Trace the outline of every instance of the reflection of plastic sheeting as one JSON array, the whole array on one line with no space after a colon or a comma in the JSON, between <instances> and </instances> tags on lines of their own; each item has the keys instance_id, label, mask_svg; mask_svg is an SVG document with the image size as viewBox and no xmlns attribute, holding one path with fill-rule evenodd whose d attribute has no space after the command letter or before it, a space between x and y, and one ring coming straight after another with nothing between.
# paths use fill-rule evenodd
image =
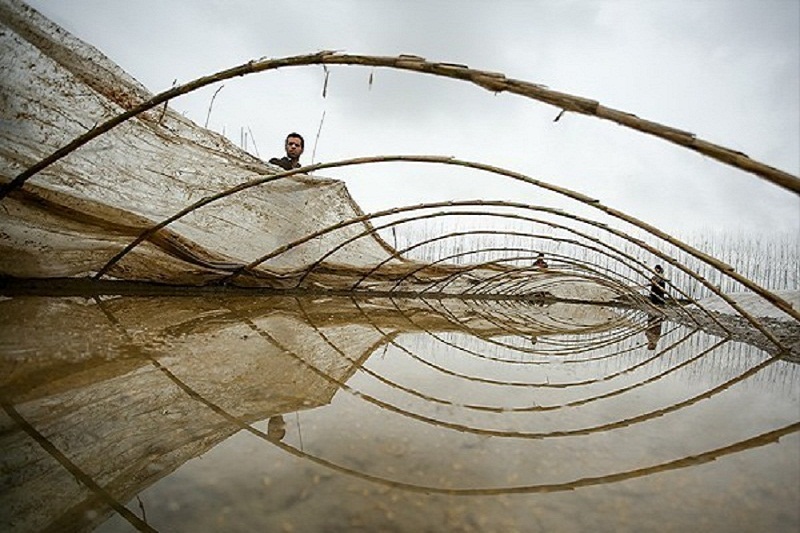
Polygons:
<instances>
[{"instance_id":1,"label":"reflection of plastic sheeting","mask_svg":"<svg viewBox=\"0 0 800 533\"><path fill-rule=\"evenodd\" d=\"M267 419L267 439L278 442L287 434L283 414L328 404L337 391L374 351L403 331L466 331L490 338L512 328L506 308L480 302L481 321L463 300L452 300L446 313L418 300L405 301L402 308L386 298L365 300L357 304L347 298L308 300L285 297L141 297L103 299L18 297L0 301L0 332L4 340L0 371L3 402L40 433L56 440L89 480L118 480L106 490L123 503L133 494L252 423ZM73 477L22 431L6 432L1 444L8 461L36 482L22 484L0 494L0 506L16 509L16 519L35 530L49 525L56 529L73 518L64 513L72 507L99 505L92 491L75 483ZM574 306L525 306L513 315L515 322L526 315L530 334L553 330L555 317L562 325L568 321L571 307L576 333L608 325L615 313L594 306L589 314Z\"/></svg>"},{"instance_id":2,"label":"reflection of plastic sheeting","mask_svg":"<svg viewBox=\"0 0 800 533\"><path fill-rule=\"evenodd\" d=\"M237 477L254 464L244 461L232 435L242 430L257 450L312 460L314 469L288 462L269 489L278 500L314 484L323 466L346 476L326 476L320 487L346 508L357 503L372 506L388 497L382 489L431 494L492 494L578 490L592 484L614 483L698 465L695 447L711 458L775 442L776 438L794 431L794 426L775 428L770 419L751 412L748 424L734 424L692 443L692 456L684 460L685 435L674 448L668 438L658 440L658 457L643 467L639 455L628 452L652 443L653 430L668 436L675 422L703 424L704 409L688 409L685 395L674 397L671 377L702 376L700 381L683 380L697 401L715 402L717 394L771 367L770 358L745 353L741 369L705 373L674 361L705 360L730 341L698 335L694 330L670 327L664 336L681 337L663 348L670 356L642 355L640 322L624 320L602 306L525 305L515 302L326 297L316 298L229 296L208 297L116 297L107 299L16 297L0 301L0 398L7 417L0 440L9 482L0 492L0 506L21 530L90 530L114 511L140 530L130 499L148 488L147 506L172 500L171 483L154 483L181 467L180 478L194 467L183 463L214 448L218 470L204 462L202 478L248 502L244 514L253 513L252 501L264 496ZM351 479L383 485L374 497L346 491ZM333 507L322 512L313 496L300 512L325 520ZM225 512L212 504L201 512L211 519ZM608 450L598 457L590 454L600 443ZM548 475L541 477L542 457L547 457ZM200 512L188 505L180 518ZM634 374L639 378L632 382L614 377ZM771 410L788 402L770 401ZM441 508L432 503L424 512Z\"/></svg>"},{"instance_id":3,"label":"reflection of plastic sheeting","mask_svg":"<svg viewBox=\"0 0 800 533\"><path fill-rule=\"evenodd\" d=\"M17 297L0 302L3 348L0 370L3 401L38 432L56 439L90 480L118 480L108 491L121 501L242 429L243 425L267 419L267 439L278 442L287 434L282 414L328 404L338 389L375 349L402 331L459 330L470 327L474 333L493 336L511 327L484 302L480 322L462 300L453 300L446 316L421 302L411 300L402 311L388 299L373 299L356 305L348 299L301 300L293 298L120 297L107 299ZM19 431L5 433L1 444L8 462L37 481L16 486L0 494L0 506L17 509L16 519L36 530L49 525L55 529L75 518L64 513L75 506L91 506L96 495L81 485L37 444ZM529 324L536 325L535 314L542 318L533 332L553 328L553 315L566 322L569 306L531 307ZM576 332L608 324L613 312L593 308L590 315L573 306Z\"/></svg>"},{"instance_id":4,"label":"reflection of plastic sheeting","mask_svg":"<svg viewBox=\"0 0 800 533\"><path fill-rule=\"evenodd\" d=\"M2 399L6 408L16 410L33 429L69 452L69 461L122 502L189 459L203 453L240 430L242 425L329 403L338 389L336 382L345 382L382 336L375 330L329 330L328 335L351 347L352 360L324 345L315 344L313 351L303 351L306 340L315 330L294 315L257 307L249 313L236 308L220 308L200 298L154 299L150 298L114 299L100 303L75 299L14 299L0 302L4 343L2 357ZM98 498L22 431L6 431L0 439L6 466L26 474L19 484L0 492L0 508L15 510L14 522L25 530L58 529L77 519L68 512L72 507L99 506ZM265 340L271 332L281 337L283 348ZM41 335L33 332L56 328L59 334ZM313 371L314 367L326 368L326 377ZM235 419L220 418L221 411ZM308 365L298 364L299 355Z\"/></svg>"}]
</instances>

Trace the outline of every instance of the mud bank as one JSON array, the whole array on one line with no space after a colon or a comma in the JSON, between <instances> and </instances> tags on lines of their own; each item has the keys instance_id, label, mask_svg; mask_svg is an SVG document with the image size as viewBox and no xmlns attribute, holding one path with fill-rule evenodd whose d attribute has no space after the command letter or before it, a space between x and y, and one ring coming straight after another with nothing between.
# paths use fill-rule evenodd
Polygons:
<instances>
[{"instance_id":1,"label":"mud bank","mask_svg":"<svg viewBox=\"0 0 800 533\"><path fill-rule=\"evenodd\" d=\"M779 355L784 359L800 364L800 324L773 306L752 294L738 293L730 295L749 313L755 317L782 343L787 347L789 351L783 352L747 320L733 311L725 302L718 298L709 298L698 302L702 308L694 306L667 310L666 313L669 319L683 324L698 326L709 333L725 337L729 336L734 340L758 347L773 355ZM800 305L800 290L775 293L788 301L796 308Z\"/></svg>"}]
</instances>

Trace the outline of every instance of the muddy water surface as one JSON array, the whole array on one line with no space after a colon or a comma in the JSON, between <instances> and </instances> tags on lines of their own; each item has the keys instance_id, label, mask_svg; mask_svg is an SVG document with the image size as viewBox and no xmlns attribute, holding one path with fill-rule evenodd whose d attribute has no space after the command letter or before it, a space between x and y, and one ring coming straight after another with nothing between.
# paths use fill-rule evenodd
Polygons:
<instances>
[{"instance_id":1,"label":"muddy water surface","mask_svg":"<svg viewBox=\"0 0 800 533\"><path fill-rule=\"evenodd\" d=\"M13 297L0 301L1 444L0 524L3 531L728 531L797 531L800 526L800 374L797 366L746 346L650 316L597 306L543 305L488 301L210 297Z\"/></svg>"}]
</instances>

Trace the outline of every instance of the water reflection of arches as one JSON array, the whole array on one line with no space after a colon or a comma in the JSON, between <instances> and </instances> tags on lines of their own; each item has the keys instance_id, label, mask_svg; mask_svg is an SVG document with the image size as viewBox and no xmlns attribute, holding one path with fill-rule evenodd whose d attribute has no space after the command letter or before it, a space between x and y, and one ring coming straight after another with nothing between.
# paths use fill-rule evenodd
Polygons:
<instances>
[{"instance_id":1,"label":"water reflection of arches","mask_svg":"<svg viewBox=\"0 0 800 533\"><path fill-rule=\"evenodd\" d=\"M3 407L9 417L2 443L12 463L61 491L59 498L25 502L31 488L24 485L0 493L0 499L20 523L91 528L103 521L113 509L141 530L150 527L123 505L135 494L241 430L296 456L336 472L395 489L456 495L484 495L557 492L682 469L767 444L799 430L797 422L727 432L684 457L670 457L669 449L660 450L643 467L613 453L580 475L567 467L559 479L537 482L535 473L513 483L499 483L495 474L477 471L442 484L425 475L385 475L376 451L364 447L364 457L354 463L326 456L326 439L307 428L305 451L286 413L302 410L316 421L329 409L340 425L355 419L371 420L376 409L408 437L413 450L434 438L452 442L453 457L471 457L457 442L478 443L512 455L531 446L568 458L600 435L635 430L628 438L640 434L645 426L693 418L697 406L755 378L781 361L753 353L739 370L721 373L714 387L703 381L687 397L671 392L672 400L649 400L626 415L616 400L657 387L664 395L667 376L685 373L730 342L689 336L696 343L677 342L667 356L650 360L645 346L630 350L631 336L619 336L618 355L626 361L615 374L628 377L623 384L611 379L577 379L571 388L599 387L592 397L558 401L563 418L545 418L548 408L515 412L509 399L473 417L467 403L452 395L453 382L399 363L400 345L412 353L423 344L412 342L415 336L437 342L436 335L451 332L465 337L464 324L472 324L476 345L513 353L509 343L488 343L486 339L503 333L504 307L489 321L452 320L470 312L456 301L445 317L426 305L382 300L253 298L122 298L92 300L16 298L0 302L2 316L17 317L2 326L20 333L4 353ZM592 334L579 328L577 334L564 330L540 336L543 344L549 335L584 338L586 356L567 365L559 355L548 365L509 365L501 359L458 358L456 349L438 355L444 365L458 363L483 372L494 367L494 382L509 378L506 366L533 379L549 366L556 372L588 376L608 365L609 358L592 359ZM24 356L55 348L46 338L21 334L25 328L49 326L44 316L63 329L79 323L96 331L97 346L86 353L85 338L62 342L56 361ZM581 410L596 402L620 414L599 425L583 422ZM450 401L444 416L426 398L424 380L451 384L437 393ZM466 388L474 405L496 396L487 382ZM598 351L613 352L600 329ZM642 332L635 324L614 322L612 327ZM482 317L491 314L492 304L480 301ZM369 422L357 436L360 440L376 428ZM339 403L331 403L337 390L348 393ZM548 442L568 441L566 453ZM25 319L33 313L40 319L35 326ZM409 402L407 391L423 392ZM538 385L532 391L559 391ZM263 430L253 424L268 420ZM98 455L98 447L113 452ZM526 429L533 422L541 431ZM686 336L675 330L676 341Z\"/></svg>"},{"instance_id":2,"label":"water reflection of arches","mask_svg":"<svg viewBox=\"0 0 800 533\"><path fill-rule=\"evenodd\" d=\"M213 304L202 298L160 300L147 297L104 301L17 299L0 302L4 316L14 316L3 323L4 337L2 398L4 408L18 423L6 426L3 441L4 459L33 481L2 492L3 508L17 510L12 520L38 530L44 524L57 530L83 520L80 513L97 508L86 527L95 525L139 490L238 431L241 425L300 409L309 409L329 402L337 388L301 368L293 358L248 340L247 326L222 314ZM89 341L76 336L51 340L26 329L44 327L76 331L85 327L95 334ZM328 360L320 365L342 380L355 369L348 360ZM35 497L38 484L44 482L56 489L58 496L42 501ZM276 314L278 319L292 311L265 305L246 315ZM41 459L60 446L67 448L57 456L61 465ZM76 486L69 475L78 471L86 486ZM372 352L374 339L365 339L364 358ZM237 424L219 423L220 413L236 419ZM198 397L214 397L198 409ZM36 442L53 441L43 450L38 450ZM29 352L51 356L26 359ZM38 316L38 324L30 323L29 316ZM353 347L360 339L349 338Z\"/></svg>"}]
</instances>

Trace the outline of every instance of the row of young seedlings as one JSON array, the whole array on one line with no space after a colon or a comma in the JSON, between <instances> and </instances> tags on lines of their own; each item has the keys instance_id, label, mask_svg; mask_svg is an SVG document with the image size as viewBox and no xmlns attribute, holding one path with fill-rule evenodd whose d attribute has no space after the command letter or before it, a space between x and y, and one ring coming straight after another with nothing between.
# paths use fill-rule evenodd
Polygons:
<instances>
[{"instance_id":1,"label":"row of young seedlings","mask_svg":"<svg viewBox=\"0 0 800 533\"><path fill-rule=\"evenodd\" d=\"M393 227L390 233L384 232L382 237L398 249L410 249L408 257L423 262L434 262L447 257L451 263L462 265L497 261L514 255L504 250L529 250L529 257L509 260L511 264L532 265L538 253L543 253L549 265L555 266L565 262L558 257L565 256L579 263L594 264L601 270L613 272L627 279L639 279L645 286L647 282L640 272L620 261L586 246L574 246L557 239L565 234L545 225L534 228L508 222L504 231L493 234L484 232L479 227L498 227L485 220L471 233L454 238L431 241L423 246L414 247L415 244L427 241L438 235L454 233L457 228L464 229L463 220L441 219L420 224L415 224ZM760 235L711 233L686 235L682 240L724 262L749 279L771 290L777 291L798 290L800 286L800 242L796 236L785 234ZM656 244L658 248L680 258L691 269L707 279L727 293L733 293L745 290L738 282L720 274L716 269L672 247ZM711 291L680 270L665 274L672 286L699 300L712 295ZM614 245L626 253L651 266L657 263L649 252L630 242L606 235L601 239L616 241Z\"/></svg>"}]
</instances>

